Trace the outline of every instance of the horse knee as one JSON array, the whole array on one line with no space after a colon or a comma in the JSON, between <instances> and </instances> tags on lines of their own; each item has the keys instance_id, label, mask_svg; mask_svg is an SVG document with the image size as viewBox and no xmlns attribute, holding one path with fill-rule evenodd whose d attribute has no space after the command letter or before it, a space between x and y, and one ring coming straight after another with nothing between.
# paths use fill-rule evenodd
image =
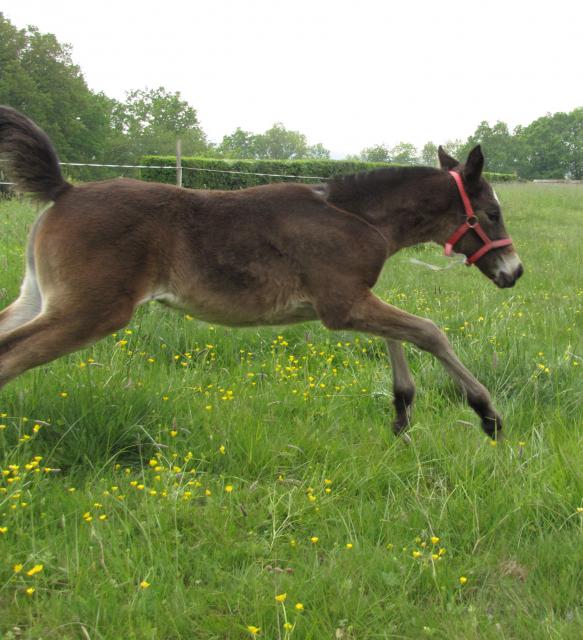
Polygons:
<instances>
[{"instance_id":1,"label":"horse knee","mask_svg":"<svg viewBox=\"0 0 583 640\"><path fill-rule=\"evenodd\" d=\"M445 357L451 350L451 346L445 333L432 321L428 319L422 319L422 324L419 331L416 342L417 346L423 350L429 352L438 358Z\"/></svg>"}]
</instances>

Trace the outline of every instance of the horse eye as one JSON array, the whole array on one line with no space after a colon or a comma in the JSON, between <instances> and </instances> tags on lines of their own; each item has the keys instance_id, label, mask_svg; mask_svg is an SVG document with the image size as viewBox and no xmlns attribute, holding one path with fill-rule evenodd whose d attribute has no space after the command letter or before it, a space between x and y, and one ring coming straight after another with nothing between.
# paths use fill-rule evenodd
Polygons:
<instances>
[{"instance_id":1,"label":"horse eye","mask_svg":"<svg viewBox=\"0 0 583 640\"><path fill-rule=\"evenodd\" d=\"M500 213L497 211L487 211L486 214L490 221L496 222L500 220Z\"/></svg>"}]
</instances>

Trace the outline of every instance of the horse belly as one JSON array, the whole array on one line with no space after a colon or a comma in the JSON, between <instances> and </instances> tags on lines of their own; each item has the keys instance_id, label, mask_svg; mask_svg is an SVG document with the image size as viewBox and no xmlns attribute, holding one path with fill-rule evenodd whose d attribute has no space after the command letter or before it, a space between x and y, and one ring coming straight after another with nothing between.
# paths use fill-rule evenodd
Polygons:
<instances>
[{"instance_id":1,"label":"horse belly","mask_svg":"<svg viewBox=\"0 0 583 640\"><path fill-rule=\"evenodd\" d=\"M270 293L258 291L242 291L235 295L212 291L203 291L189 292L185 295L167 292L160 292L150 298L157 300L166 305L186 312L200 320L228 326L252 326L290 324L318 319L312 303L295 292L286 293L285 288L280 288Z\"/></svg>"}]
</instances>

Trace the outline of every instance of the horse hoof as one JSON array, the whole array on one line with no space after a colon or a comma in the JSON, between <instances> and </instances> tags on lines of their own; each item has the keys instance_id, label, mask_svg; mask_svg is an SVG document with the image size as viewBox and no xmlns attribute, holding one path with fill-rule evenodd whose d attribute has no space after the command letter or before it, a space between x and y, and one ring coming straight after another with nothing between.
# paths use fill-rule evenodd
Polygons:
<instances>
[{"instance_id":1,"label":"horse hoof","mask_svg":"<svg viewBox=\"0 0 583 640\"><path fill-rule=\"evenodd\" d=\"M502 418L496 413L493 417L484 417L482 420L482 426L483 430L492 440L496 440L498 441L502 440Z\"/></svg>"}]
</instances>

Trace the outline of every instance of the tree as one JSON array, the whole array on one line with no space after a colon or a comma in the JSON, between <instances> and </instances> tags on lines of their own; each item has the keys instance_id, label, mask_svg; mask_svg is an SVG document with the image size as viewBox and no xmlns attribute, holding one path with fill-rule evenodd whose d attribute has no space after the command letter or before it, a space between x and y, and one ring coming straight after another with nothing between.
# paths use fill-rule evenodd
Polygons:
<instances>
[{"instance_id":1,"label":"tree","mask_svg":"<svg viewBox=\"0 0 583 640\"><path fill-rule=\"evenodd\" d=\"M405 165L412 165L419 164L418 153L416 147L409 143L401 142L393 147L389 147L385 144L379 144L362 150L360 156L360 160L371 162L384 162Z\"/></svg>"},{"instance_id":2,"label":"tree","mask_svg":"<svg viewBox=\"0 0 583 640\"><path fill-rule=\"evenodd\" d=\"M318 144L308 147L306 154L306 158L315 159L321 160L330 158L330 151L325 148L321 143L316 143Z\"/></svg>"},{"instance_id":3,"label":"tree","mask_svg":"<svg viewBox=\"0 0 583 640\"><path fill-rule=\"evenodd\" d=\"M196 112L187 102L181 99L180 92L169 92L163 86L156 89L135 90L128 92L125 103L117 103L114 112L115 128L123 134L127 144L128 154L132 159L137 160L144 155L162 155L175 153L177 139L181 139L183 155L197 155L205 152L208 147L206 137L199 124Z\"/></svg>"},{"instance_id":4,"label":"tree","mask_svg":"<svg viewBox=\"0 0 583 640\"><path fill-rule=\"evenodd\" d=\"M391 161L396 164L405 165L414 165L419 164L418 153L417 149L413 144L402 142L400 142L391 149L390 152Z\"/></svg>"},{"instance_id":5,"label":"tree","mask_svg":"<svg viewBox=\"0 0 583 640\"><path fill-rule=\"evenodd\" d=\"M282 123L276 123L263 134L258 135L256 142L258 157L269 159L297 159L306 157L308 147L306 136L296 131L287 130Z\"/></svg>"},{"instance_id":6,"label":"tree","mask_svg":"<svg viewBox=\"0 0 583 640\"><path fill-rule=\"evenodd\" d=\"M447 153L461 162L465 162L464 161L468 154L466 150L468 147L468 143L463 141L460 139L456 139L454 140L450 140L443 144L443 148L447 151Z\"/></svg>"},{"instance_id":7,"label":"tree","mask_svg":"<svg viewBox=\"0 0 583 640\"><path fill-rule=\"evenodd\" d=\"M569 177L575 179L583 179L583 106L568 113L559 112L541 117L525 127L516 127L515 135L520 153L518 164L519 175L526 178L560 178Z\"/></svg>"},{"instance_id":8,"label":"tree","mask_svg":"<svg viewBox=\"0 0 583 640\"><path fill-rule=\"evenodd\" d=\"M428 141L424 146L421 151L421 155L420 159L422 164L426 166L430 166L435 167L438 165L438 154L437 156L438 147L432 141Z\"/></svg>"},{"instance_id":9,"label":"tree","mask_svg":"<svg viewBox=\"0 0 583 640\"><path fill-rule=\"evenodd\" d=\"M276 123L262 134L253 134L239 128L232 134L225 136L216 150L218 154L224 157L238 158L273 159L281 160L310 158L315 159L326 159L330 157L330 152L320 143L312 146L308 145L306 136L299 132L286 129L282 123Z\"/></svg>"},{"instance_id":10,"label":"tree","mask_svg":"<svg viewBox=\"0 0 583 640\"><path fill-rule=\"evenodd\" d=\"M467 154L475 145L480 144L484 153L486 161L486 169L493 172L508 173L514 173L516 170L517 159L516 154L516 141L510 133L507 124L499 120L492 128L487 121L481 121L473 135L469 137L465 147Z\"/></svg>"},{"instance_id":11,"label":"tree","mask_svg":"<svg viewBox=\"0 0 583 640\"><path fill-rule=\"evenodd\" d=\"M389 148L384 144L381 144L366 148L361 151L360 157L363 161L374 162L391 162L391 152Z\"/></svg>"},{"instance_id":12,"label":"tree","mask_svg":"<svg viewBox=\"0 0 583 640\"><path fill-rule=\"evenodd\" d=\"M90 91L78 66L72 62L70 46L60 44L53 34L44 34L34 27L18 30L0 12L0 103L7 104L22 111L37 122L50 135L62 160L92 160L102 157L107 144L110 131L109 108L105 96Z\"/></svg>"},{"instance_id":13,"label":"tree","mask_svg":"<svg viewBox=\"0 0 583 640\"><path fill-rule=\"evenodd\" d=\"M256 140L257 136L238 127L233 134L224 136L221 143L216 150L219 155L227 158L244 159L251 159L257 157Z\"/></svg>"}]
</instances>

